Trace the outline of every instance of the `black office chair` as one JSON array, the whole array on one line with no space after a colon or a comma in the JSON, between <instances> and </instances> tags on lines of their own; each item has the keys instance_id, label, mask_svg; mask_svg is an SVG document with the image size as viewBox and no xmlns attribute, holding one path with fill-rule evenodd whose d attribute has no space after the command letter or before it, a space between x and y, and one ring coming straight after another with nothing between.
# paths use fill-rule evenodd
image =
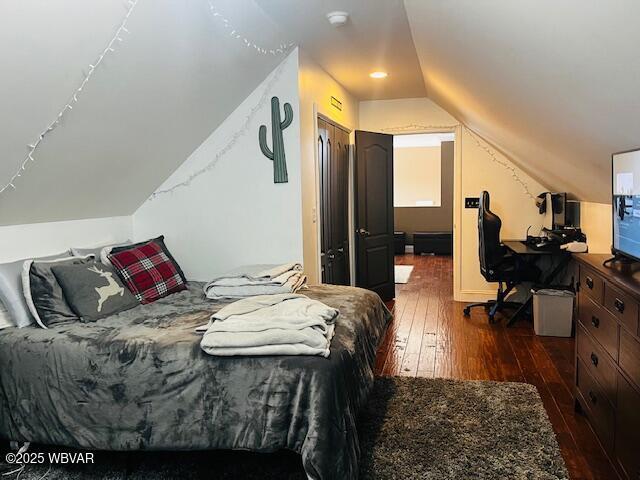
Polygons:
<instances>
[{"instance_id":1,"label":"black office chair","mask_svg":"<svg viewBox=\"0 0 640 480\"><path fill-rule=\"evenodd\" d=\"M497 300L468 304L464 310L464 315L469 317L472 307L483 307L488 311L489 321L493 324L496 313L504 308L518 308L522 304L505 300L507 296L517 284L529 281L535 282L539 279L541 272L536 266L526 262L518 255L510 254L500 241L500 231L502 222L499 217L490 211L490 197L488 192L482 191L478 217L479 251L480 268L482 276L489 282L498 283Z\"/></svg>"}]
</instances>

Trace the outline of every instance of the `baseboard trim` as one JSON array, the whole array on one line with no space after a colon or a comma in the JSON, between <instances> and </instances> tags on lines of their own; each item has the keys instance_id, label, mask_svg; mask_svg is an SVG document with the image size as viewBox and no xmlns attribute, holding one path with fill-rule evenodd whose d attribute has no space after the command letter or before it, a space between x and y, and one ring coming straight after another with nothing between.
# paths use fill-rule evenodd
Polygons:
<instances>
[{"instance_id":1,"label":"baseboard trim","mask_svg":"<svg viewBox=\"0 0 640 480\"><path fill-rule=\"evenodd\" d=\"M461 290L457 296L456 295L455 301L462 302L484 302L496 298L496 294L497 290Z\"/></svg>"}]
</instances>

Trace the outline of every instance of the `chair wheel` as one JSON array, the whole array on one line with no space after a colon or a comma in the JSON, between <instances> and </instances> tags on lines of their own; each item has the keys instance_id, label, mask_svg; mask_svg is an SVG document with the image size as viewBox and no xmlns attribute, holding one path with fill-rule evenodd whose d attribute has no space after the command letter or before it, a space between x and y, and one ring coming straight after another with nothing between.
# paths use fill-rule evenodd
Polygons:
<instances>
[{"instance_id":1,"label":"chair wheel","mask_svg":"<svg viewBox=\"0 0 640 480\"><path fill-rule=\"evenodd\" d=\"M494 315L489 315L489 322L490 324L494 324L495 323L495 319Z\"/></svg>"},{"instance_id":2,"label":"chair wheel","mask_svg":"<svg viewBox=\"0 0 640 480\"><path fill-rule=\"evenodd\" d=\"M465 317L469 317L470 315L470 309L469 307L465 307L463 311L463 313Z\"/></svg>"}]
</instances>

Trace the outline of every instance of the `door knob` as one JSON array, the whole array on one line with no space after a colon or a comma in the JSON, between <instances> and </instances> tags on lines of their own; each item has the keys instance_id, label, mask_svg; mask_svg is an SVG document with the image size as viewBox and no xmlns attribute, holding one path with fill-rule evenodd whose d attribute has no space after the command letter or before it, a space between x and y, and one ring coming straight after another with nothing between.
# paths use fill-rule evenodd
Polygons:
<instances>
[{"instance_id":1,"label":"door knob","mask_svg":"<svg viewBox=\"0 0 640 480\"><path fill-rule=\"evenodd\" d=\"M370 232L363 228L360 228L357 233L358 233L362 236L369 236L370 234Z\"/></svg>"}]
</instances>

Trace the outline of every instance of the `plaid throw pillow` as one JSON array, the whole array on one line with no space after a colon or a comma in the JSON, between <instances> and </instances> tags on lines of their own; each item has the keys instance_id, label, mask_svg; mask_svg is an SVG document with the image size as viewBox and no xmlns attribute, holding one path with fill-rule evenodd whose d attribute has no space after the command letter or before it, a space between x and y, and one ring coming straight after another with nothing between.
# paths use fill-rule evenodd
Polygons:
<instances>
[{"instance_id":1,"label":"plaid throw pillow","mask_svg":"<svg viewBox=\"0 0 640 480\"><path fill-rule=\"evenodd\" d=\"M175 265L157 243L151 241L145 244L126 250L108 255L109 259L133 295L143 304L151 303L170 294L187 289Z\"/></svg>"}]
</instances>

